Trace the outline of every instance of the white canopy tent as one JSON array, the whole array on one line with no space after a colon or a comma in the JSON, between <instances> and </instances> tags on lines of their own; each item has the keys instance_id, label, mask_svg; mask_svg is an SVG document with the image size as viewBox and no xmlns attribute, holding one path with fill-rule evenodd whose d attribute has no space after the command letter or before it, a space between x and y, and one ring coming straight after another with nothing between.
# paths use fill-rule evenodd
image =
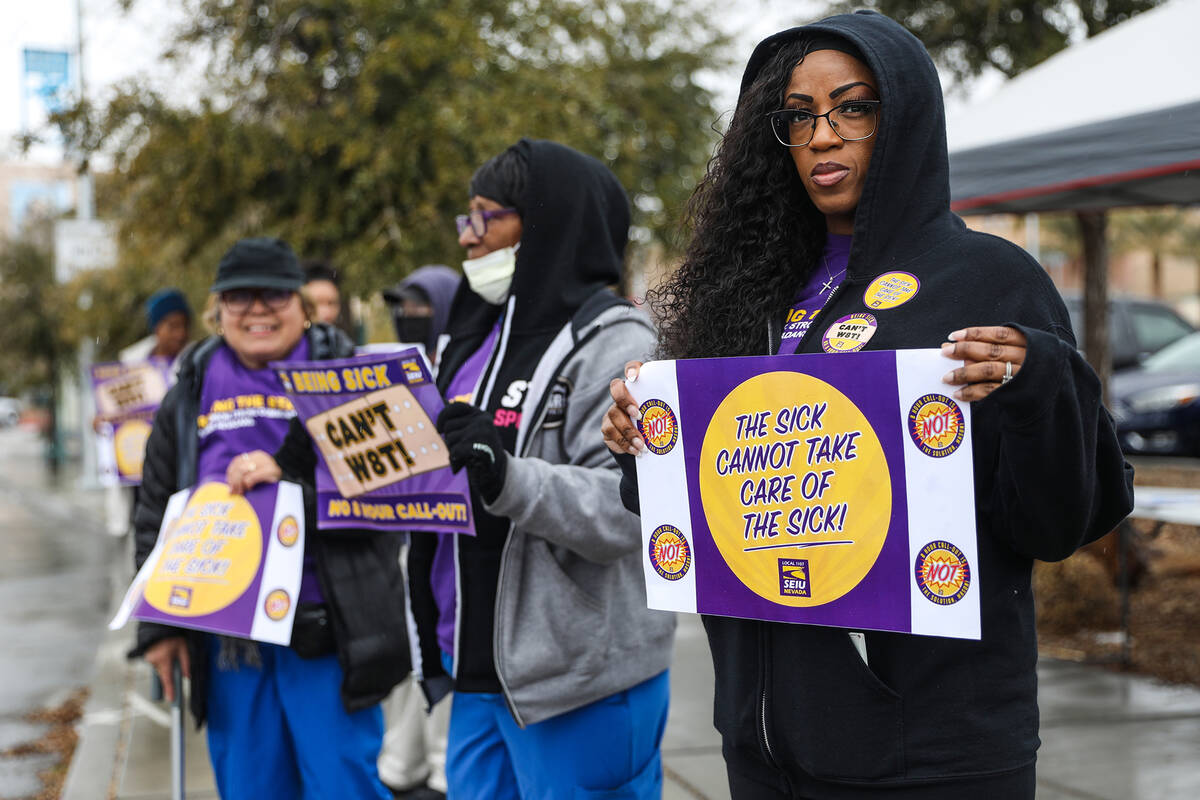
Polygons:
<instances>
[{"instance_id":1,"label":"white canopy tent","mask_svg":"<svg viewBox=\"0 0 1200 800\"><path fill-rule=\"evenodd\" d=\"M1200 0L1171 0L1163 5L1063 51L1004 84L994 95L954 113L948 121L952 207L963 214L1075 211L1079 223L1084 255L1085 351L1105 386L1111 370L1108 339L1106 209L1124 206L1200 204Z\"/></svg>"},{"instance_id":2,"label":"white canopy tent","mask_svg":"<svg viewBox=\"0 0 1200 800\"><path fill-rule=\"evenodd\" d=\"M1121 206L1198 203L1200 194L1200 0L1173 0L1094 37L1072 46L1004 84L994 95L951 114L948 124L952 200L956 211L966 214L1063 210L1095 210Z\"/></svg>"}]
</instances>

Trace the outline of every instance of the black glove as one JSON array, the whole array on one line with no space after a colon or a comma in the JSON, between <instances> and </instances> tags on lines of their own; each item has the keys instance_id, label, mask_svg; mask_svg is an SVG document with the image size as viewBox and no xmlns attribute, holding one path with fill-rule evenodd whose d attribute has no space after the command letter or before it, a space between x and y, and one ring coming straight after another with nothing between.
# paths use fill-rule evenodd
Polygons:
<instances>
[{"instance_id":1,"label":"black glove","mask_svg":"<svg viewBox=\"0 0 1200 800\"><path fill-rule=\"evenodd\" d=\"M507 457L499 434L487 413L468 404L460 402L454 402L447 405L439 414L435 425L448 447L450 466L455 473L466 466L471 484L477 489L485 502L492 503L503 489Z\"/></svg>"}]
</instances>

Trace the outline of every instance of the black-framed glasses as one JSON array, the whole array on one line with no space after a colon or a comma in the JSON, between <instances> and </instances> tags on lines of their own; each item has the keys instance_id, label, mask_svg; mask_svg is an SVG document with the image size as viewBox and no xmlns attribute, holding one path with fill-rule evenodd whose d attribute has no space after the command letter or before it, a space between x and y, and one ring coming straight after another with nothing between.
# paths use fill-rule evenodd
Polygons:
<instances>
[{"instance_id":1,"label":"black-framed glasses","mask_svg":"<svg viewBox=\"0 0 1200 800\"><path fill-rule=\"evenodd\" d=\"M481 238L486 234L488 221L494 218L519 212L514 208L503 208L493 210L472 210L467 215L457 215L455 219L458 234L461 236L469 227L477 237Z\"/></svg>"},{"instance_id":2,"label":"black-framed glasses","mask_svg":"<svg viewBox=\"0 0 1200 800\"><path fill-rule=\"evenodd\" d=\"M788 147L804 147L810 143L814 135L818 118L824 118L836 134L844 141L860 141L871 137L876 131L881 100L856 100L843 103L823 114L815 114L808 110L796 109L785 109L767 113L777 141Z\"/></svg>"},{"instance_id":3,"label":"black-framed glasses","mask_svg":"<svg viewBox=\"0 0 1200 800\"><path fill-rule=\"evenodd\" d=\"M265 306L272 310L277 311L283 310L289 303L295 293L293 290L272 288L237 288L220 292L219 300L223 308L233 314L243 314L249 310L257 299L261 300Z\"/></svg>"}]
</instances>

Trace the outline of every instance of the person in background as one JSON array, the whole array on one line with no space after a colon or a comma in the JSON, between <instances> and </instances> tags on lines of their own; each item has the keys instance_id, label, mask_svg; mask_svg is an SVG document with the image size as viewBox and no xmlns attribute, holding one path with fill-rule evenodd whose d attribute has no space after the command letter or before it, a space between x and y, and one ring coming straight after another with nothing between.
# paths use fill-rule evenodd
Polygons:
<instances>
[{"instance_id":1,"label":"person in background","mask_svg":"<svg viewBox=\"0 0 1200 800\"><path fill-rule=\"evenodd\" d=\"M189 341L192 313L188 303L182 292L175 288L164 288L154 293L146 302L146 313L148 328L154 339L154 344L147 356L152 359L162 359L173 364Z\"/></svg>"},{"instance_id":2,"label":"person in background","mask_svg":"<svg viewBox=\"0 0 1200 800\"><path fill-rule=\"evenodd\" d=\"M651 350L654 334L648 320L612 290L620 281L630 220L627 196L613 173L599 161L555 142L522 140L482 165L471 179L468 212L457 220L466 277L454 300L437 382L448 404L437 420L455 470L468 470L477 536L413 536L408 561L411 612L419 638L414 648L414 665L431 702L453 689L447 760L448 796L454 800L548 800L573 797L658 798L662 789L661 740L667 714L674 615L647 609L637 520L616 502L617 470L595 433L608 402L607 385L628 360Z\"/></svg>"},{"instance_id":3,"label":"person in background","mask_svg":"<svg viewBox=\"0 0 1200 800\"><path fill-rule=\"evenodd\" d=\"M166 377L168 387L174 384L177 374L176 363L190 339L192 312L184 294L178 288L163 288L153 293L146 302L144 308L149 335L122 350L119 355L120 362L127 365L149 361L158 366ZM136 505L139 486L128 487L128 491L114 483L107 487L105 499L107 530L113 536L124 536L131 527L133 510ZM100 432L100 420L93 419L93 429Z\"/></svg>"},{"instance_id":4,"label":"person in background","mask_svg":"<svg viewBox=\"0 0 1200 800\"><path fill-rule=\"evenodd\" d=\"M303 289L315 308L314 321L339 326L342 315L342 305L340 291L340 280L337 270L326 261L310 260L304 263L304 281Z\"/></svg>"},{"instance_id":5,"label":"person in background","mask_svg":"<svg viewBox=\"0 0 1200 800\"><path fill-rule=\"evenodd\" d=\"M395 688L384 705L385 717L388 724L378 762L381 779L403 800L437 800L445 797L447 786L445 771L447 739L451 701L448 697L440 700L426 712L425 701L419 686L410 676ZM398 284L383 291L383 296L389 307L398 341L402 343L421 344L436 370L437 344L447 326L451 303L462 277L448 266L426 265L415 270ZM406 548L402 553L402 560L408 555Z\"/></svg>"},{"instance_id":6,"label":"person in background","mask_svg":"<svg viewBox=\"0 0 1200 800\"><path fill-rule=\"evenodd\" d=\"M450 268L442 265L426 265L415 270L398 284L383 291L383 297L389 308L398 341L402 343L422 345L431 364L436 365L439 341L446 330L452 301L461 281L461 275Z\"/></svg>"},{"instance_id":7,"label":"person in background","mask_svg":"<svg viewBox=\"0 0 1200 800\"><path fill-rule=\"evenodd\" d=\"M760 43L749 59L734 116L692 201L693 236L678 271L653 293L650 305L661 315L659 357L667 359L822 352L839 323L851 314L868 323L864 350L940 348L946 360L945 393L970 405L977 559L969 565L979 599L982 634L980 641L704 615L715 674L714 722L721 735L731 794L735 800L870 798L1033 800L1038 745L1037 652L1031 573L1034 560L1058 561L1113 529L1132 507L1132 469L1123 459L1096 375L1076 350L1066 308L1044 269L1015 244L968 229L951 211L943 97L936 69L921 43L899 24L875 12L858 12L779 32ZM644 448L628 386L617 380L602 432L622 466L621 496L628 508L650 510L661 498L638 495L635 454ZM882 302L879 279L902 279L907 290ZM631 363L626 374L635 381L640 365Z\"/></svg>"},{"instance_id":8,"label":"person in background","mask_svg":"<svg viewBox=\"0 0 1200 800\"><path fill-rule=\"evenodd\" d=\"M287 647L145 622L139 624L135 651L154 667L172 700L171 666L177 661L191 681L191 709L198 725L207 723L209 751L219 793L226 800L274 798L391 798L375 767L384 728L379 703L409 670L398 537L338 532L324 536L316 527L312 474L296 477L304 488L307 536L291 642ZM155 546L169 496L207 480L227 480L235 493L255 483L272 462L264 451L276 451L296 414L268 364L279 359L321 360L351 356L353 347L341 330L310 320L313 310L300 291L305 278L289 245L278 239L256 238L239 240L220 260L205 317L216 332L183 355L178 381L159 408L147 446L141 495L135 514L135 562L139 568ZM267 401L243 406L235 400L259 395Z\"/></svg>"}]
</instances>

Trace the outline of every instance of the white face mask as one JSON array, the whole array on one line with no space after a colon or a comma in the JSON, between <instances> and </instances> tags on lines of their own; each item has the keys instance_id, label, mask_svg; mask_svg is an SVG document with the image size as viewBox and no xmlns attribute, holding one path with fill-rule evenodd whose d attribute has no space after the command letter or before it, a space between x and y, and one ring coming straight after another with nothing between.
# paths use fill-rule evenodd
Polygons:
<instances>
[{"instance_id":1,"label":"white face mask","mask_svg":"<svg viewBox=\"0 0 1200 800\"><path fill-rule=\"evenodd\" d=\"M474 259L463 260L462 264L466 280L472 290L490 304L501 305L508 297L515 271L516 255L519 246L519 242L516 246L501 248Z\"/></svg>"}]
</instances>

